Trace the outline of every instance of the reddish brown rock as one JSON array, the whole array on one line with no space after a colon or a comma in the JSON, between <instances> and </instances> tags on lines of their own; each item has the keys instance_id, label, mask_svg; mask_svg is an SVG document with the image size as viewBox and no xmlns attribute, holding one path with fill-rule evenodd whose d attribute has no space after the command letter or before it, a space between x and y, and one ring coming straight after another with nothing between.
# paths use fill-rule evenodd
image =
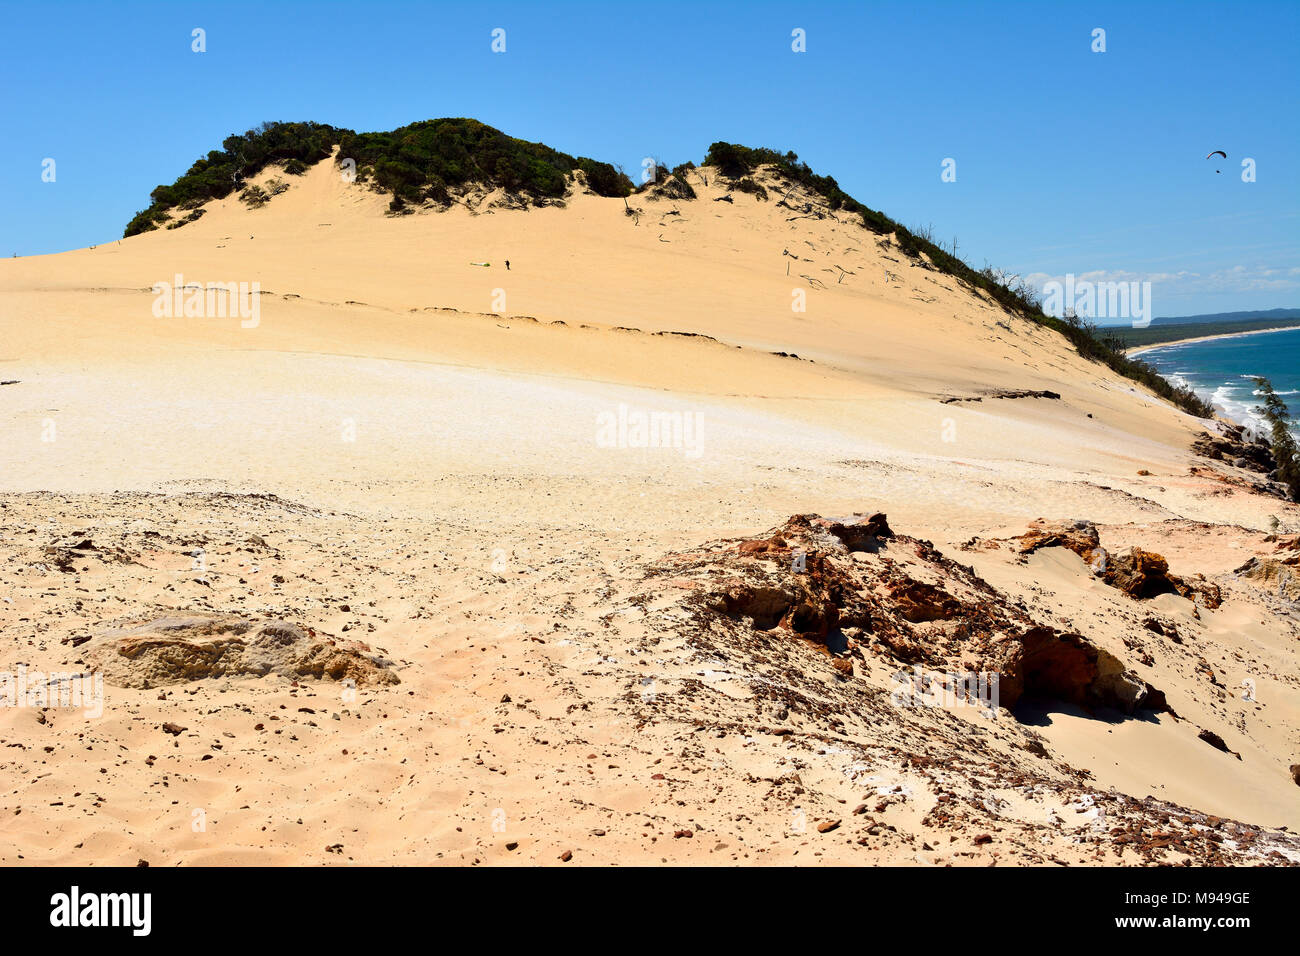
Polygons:
<instances>
[{"instance_id":1,"label":"reddish brown rock","mask_svg":"<svg viewBox=\"0 0 1300 956\"><path fill-rule=\"evenodd\" d=\"M1021 554L1030 554L1045 547L1063 547L1079 555L1098 577L1136 600L1145 600L1166 593L1173 593L1211 609L1219 607L1223 597L1218 586L1199 574L1189 579L1171 574L1167 560L1160 554L1136 547L1118 555L1111 555L1101 546L1096 526L1087 521L1050 521L1036 519L1025 534L1010 539L1019 543Z\"/></svg>"},{"instance_id":2,"label":"reddish brown rock","mask_svg":"<svg viewBox=\"0 0 1300 956\"><path fill-rule=\"evenodd\" d=\"M961 614L962 606L953 597L936 586L913 580L906 580L892 587L890 593L900 612L907 621L914 623L941 620L949 620Z\"/></svg>"},{"instance_id":3,"label":"reddish brown rock","mask_svg":"<svg viewBox=\"0 0 1300 956\"><path fill-rule=\"evenodd\" d=\"M1164 593L1179 593L1170 578L1168 563L1163 556L1134 547L1127 552L1110 560L1103 574L1107 583L1136 599L1148 599Z\"/></svg>"},{"instance_id":4,"label":"reddish brown rock","mask_svg":"<svg viewBox=\"0 0 1300 956\"><path fill-rule=\"evenodd\" d=\"M717 627L751 627L772 637L784 633L810 642L827 653L830 665L819 673L847 681L856 671L852 658L867 653L955 675L979 671L959 695L966 701L984 674L980 697L987 700L992 683L1000 683L998 704L1010 708L1025 694L1062 699L1086 706L1111 706L1130 714L1139 707L1165 706L1163 695L1128 672L1123 662L1077 634L1066 634L1035 621L1024 607L993 588L969 567L955 563L925 541L895 533L878 512L855 524L797 514L759 541L780 540L788 550L777 556L766 550L729 548L689 552L665 559L659 580L677 580L690 575L702 586L681 599ZM1069 539L1090 555L1102 554L1094 527L1085 522L1042 533L1027 548ZM807 554L806 563L797 568L788 561L790 552Z\"/></svg>"},{"instance_id":5,"label":"reddish brown rock","mask_svg":"<svg viewBox=\"0 0 1300 956\"><path fill-rule=\"evenodd\" d=\"M1035 519L1026 533L1011 540L1020 542L1020 553L1029 554L1046 547L1063 547L1076 553L1088 564L1094 567L1104 561L1105 551L1101 548L1098 533L1094 524L1085 520L1069 521L1048 521L1044 519Z\"/></svg>"},{"instance_id":6,"label":"reddish brown rock","mask_svg":"<svg viewBox=\"0 0 1300 956\"><path fill-rule=\"evenodd\" d=\"M1107 706L1133 714L1139 707L1163 709L1164 695L1128 672L1121 660L1076 634L1061 633L1052 628L1039 626L1004 643L1000 669L999 701L1002 706L1013 707L1023 695L1068 701L1083 706Z\"/></svg>"}]
</instances>

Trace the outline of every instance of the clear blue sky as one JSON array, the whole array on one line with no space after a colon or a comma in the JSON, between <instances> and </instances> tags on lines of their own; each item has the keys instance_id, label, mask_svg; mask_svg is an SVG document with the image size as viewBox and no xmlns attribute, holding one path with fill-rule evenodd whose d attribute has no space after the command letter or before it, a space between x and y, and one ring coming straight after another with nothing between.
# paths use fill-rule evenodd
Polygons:
<instances>
[{"instance_id":1,"label":"clear blue sky","mask_svg":"<svg viewBox=\"0 0 1300 956\"><path fill-rule=\"evenodd\" d=\"M864 202L911 226L928 224L974 266L991 264L1041 278L1071 274L1152 279L1155 315L1300 306L1300 2L1055 3L532 3L265 2L261 3L55 3L0 3L0 132L0 255L49 253L114 239L158 183L171 182L224 137L266 120L313 120L360 130L384 129L439 116L472 116L513 135L640 170L642 156L699 161L715 139L791 150ZM1258 182L1241 182L1241 158L1256 159ZM207 53L190 51L194 27L206 29ZM957 182L941 183L941 161L956 159ZM791 30L806 30L807 53L791 52ZM506 53L491 52L491 30L506 29ZM1106 53L1092 53L1092 30L1106 29ZM40 179L45 157L57 161L55 183ZM1229 152L1227 163L1203 158L1216 147Z\"/></svg>"}]
</instances>

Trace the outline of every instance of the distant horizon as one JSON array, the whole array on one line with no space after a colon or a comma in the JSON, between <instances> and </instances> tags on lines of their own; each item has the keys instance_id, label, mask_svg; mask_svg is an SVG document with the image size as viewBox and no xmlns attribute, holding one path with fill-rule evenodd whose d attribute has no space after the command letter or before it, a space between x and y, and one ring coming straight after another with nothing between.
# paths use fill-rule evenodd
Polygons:
<instances>
[{"instance_id":1,"label":"distant horizon","mask_svg":"<svg viewBox=\"0 0 1300 956\"><path fill-rule=\"evenodd\" d=\"M437 116L470 116L516 137L639 170L644 157L698 162L714 140L795 152L817 173L836 178L844 191L911 228L926 228L972 266L992 265L1039 287L1067 276L1151 284L1151 307L1169 317L1281 308L1300 298L1300 194L1300 128L1278 121L1300 97L1300 74L1292 52L1300 43L1300 7L1260 1L1243 8L1206 3L1061 5L1049 20L1031 4L1007 3L1005 17L946 4L801 10L778 4L662 4L656 16L611 39L608 22L589 4L503 5L489 13L406 3L376 3L362 20L316 5L162 4L77 8L77 43L67 42L65 19L38 8L14 7L0 42L11 81L3 118L13 146L0 159L0 256L48 254L115 240L155 186L171 182L226 137L269 120L310 120L361 131L386 130ZM1251 71L1217 69L1222 62L1250 62ZM505 49L493 52L495 29Z\"/></svg>"},{"instance_id":2,"label":"distant horizon","mask_svg":"<svg viewBox=\"0 0 1300 956\"><path fill-rule=\"evenodd\" d=\"M1300 321L1300 306L1295 307L1280 307L1272 309L1248 310L1214 313L1202 313L1174 316L1156 316L1152 321L1153 325L1161 322L1168 323L1185 323L1218 321L1227 323L1257 319L1273 319L1282 320L1294 318ZM1097 323L1098 327L1105 328L1122 327L1131 324L1127 321L1106 321ZM1276 313L1294 313L1294 315L1280 315Z\"/></svg>"}]
</instances>

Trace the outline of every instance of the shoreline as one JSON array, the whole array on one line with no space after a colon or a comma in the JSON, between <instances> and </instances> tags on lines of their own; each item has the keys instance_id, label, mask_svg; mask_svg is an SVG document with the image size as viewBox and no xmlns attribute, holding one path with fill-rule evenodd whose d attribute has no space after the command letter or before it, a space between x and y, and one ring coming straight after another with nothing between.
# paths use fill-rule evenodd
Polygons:
<instances>
[{"instance_id":1,"label":"shoreline","mask_svg":"<svg viewBox=\"0 0 1300 956\"><path fill-rule=\"evenodd\" d=\"M1125 358L1133 358L1142 353L1157 349L1199 342L1279 332L1300 330L1300 323L1298 325L1224 333L1179 339L1148 345L1138 346L1124 351Z\"/></svg>"}]
</instances>

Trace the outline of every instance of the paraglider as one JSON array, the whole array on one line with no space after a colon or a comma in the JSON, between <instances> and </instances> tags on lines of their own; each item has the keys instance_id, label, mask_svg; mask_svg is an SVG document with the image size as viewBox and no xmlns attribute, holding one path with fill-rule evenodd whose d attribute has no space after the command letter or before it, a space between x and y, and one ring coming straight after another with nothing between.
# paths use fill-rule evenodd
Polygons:
<instances>
[{"instance_id":1,"label":"paraglider","mask_svg":"<svg viewBox=\"0 0 1300 956\"><path fill-rule=\"evenodd\" d=\"M1222 157L1226 160L1227 157L1225 152L1221 150L1217 150L1209 153L1206 157L1207 160L1213 156L1217 155ZM1221 173L1221 170L1216 170L1216 174Z\"/></svg>"}]
</instances>

